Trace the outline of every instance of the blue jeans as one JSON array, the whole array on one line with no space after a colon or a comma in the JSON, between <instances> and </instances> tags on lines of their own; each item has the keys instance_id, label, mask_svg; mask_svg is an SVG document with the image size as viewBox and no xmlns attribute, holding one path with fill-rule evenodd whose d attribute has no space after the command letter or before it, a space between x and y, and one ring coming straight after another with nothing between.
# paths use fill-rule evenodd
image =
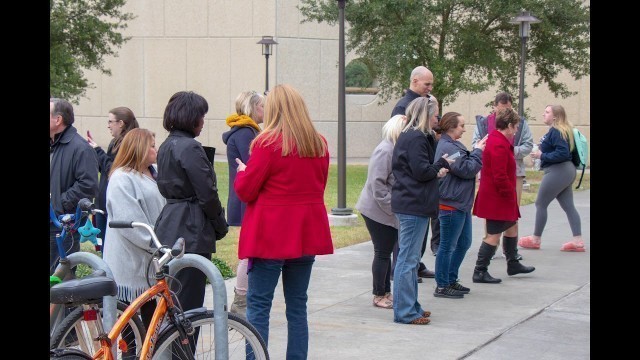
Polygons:
<instances>
[{"instance_id":1,"label":"blue jeans","mask_svg":"<svg viewBox=\"0 0 640 360\"><path fill-rule=\"evenodd\" d=\"M394 321L400 323L409 323L418 318L422 317L423 310L418 300L418 294L417 269L420 259L422 243L429 223L429 217L421 217L412 215L396 213L399 223L399 234L398 238L399 250L394 272L393 297Z\"/></svg>"},{"instance_id":2,"label":"blue jeans","mask_svg":"<svg viewBox=\"0 0 640 360\"><path fill-rule=\"evenodd\" d=\"M304 256L296 259L277 260L254 258L253 263L248 273L247 308L246 313L247 319L258 331L268 346L269 324L270 313L275 289L281 272L282 278L288 328L286 359L290 360L307 359L308 348L307 293L312 267L316 256Z\"/></svg>"},{"instance_id":3,"label":"blue jeans","mask_svg":"<svg viewBox=\"0 0 640 360\"><path fill-rule=\"evenodd\" d=\"M471 212L466 212L458 210L439 210L440 230L440 243L436 258L435 269L437 287L444 288L456 282L458 278L458 272L467 251L471 245L472 239L472 217Z\"/></svg>"}]
</instances>

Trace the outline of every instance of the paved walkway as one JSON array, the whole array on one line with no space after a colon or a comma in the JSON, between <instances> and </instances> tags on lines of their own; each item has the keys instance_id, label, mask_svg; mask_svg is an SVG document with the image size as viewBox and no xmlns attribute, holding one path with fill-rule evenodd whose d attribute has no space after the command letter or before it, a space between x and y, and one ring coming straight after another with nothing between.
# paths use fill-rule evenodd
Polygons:
<instances>
[{"instance_id":1,"label":"paved walkway","mask_svg":"<svg viewBox=\"0 0 640 360\"><path fill-rule=\"evenodd\" d=\"M471 293L463 299L436 298L432 295L435 283L433 279L426 279L419 286L419 299L424 309L432 311L431 324L424 326L397 324L393 322L393 310L372 307L371 280L371 267L373 249L371 241L336 250L335 254L317 257L312 274L308 305L310 335L309 359L475 359L532 359L590 359L590 190L574 192L575 203L581 217L583 235L587 249L586 253L568 253L559 251L561 244L569 240L571 235L566 216L555 200L549 207L548 221L540 250L521 249L524 264L536 266L536 270L529 274L507 277L504 257L493 260L489 269L492 275L503 279L502 284L474 284L471 279L477 253L483 232L483 219L473 218L473 243L460 269L461 283L471 289ZM287 330L282 289L280 284L277 289L271 314L269 349L271 359L285 359ZM520 236L532 233L536 207L532 204L521 207ZM428 250L422 260L433 270L435 259ZM232 301L234 278L226 281L229 305Z\"/></svg>"}]
</instances>

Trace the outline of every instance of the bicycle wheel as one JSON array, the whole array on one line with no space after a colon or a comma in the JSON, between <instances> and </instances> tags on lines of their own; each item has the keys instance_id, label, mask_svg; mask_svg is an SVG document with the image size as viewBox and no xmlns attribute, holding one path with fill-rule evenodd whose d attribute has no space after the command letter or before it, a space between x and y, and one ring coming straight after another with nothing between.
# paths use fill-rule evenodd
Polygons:
<instances>
[{"instance_id":1,"label":"bicycle wheel","mask_svg":"<svg viewBox=\"0 0 640 360\"><path fill-rule=\"evenodd\" d=\"M50 349L67 348L78 349L85 353L93 355L99 349L100 345L92 340L98 335L97 330L93 322L86 322L83 318L83 311L82 307L78 307L67 316L63 320L56 329L50 339ZM128 326L125 326L116 343L117 353L116 358L125 360L129 359L133 360L140 351L146 334L146 330L139 316L134 316L129 321ZM121 315L128 306L124 303L117 301L117 318ZM107 334L109 329L103 329ZM100 310L102 310L102 304L100 304Z\"/></svg>"},{"instance_id":2,"label":"bicycle wheel","mask_svg":"<svg viewBox=\"0 0 640 360\"><path fill-rule=\"evenodd\" d=\"M228 313L228 360L240 359L244 360L253 358L257 360L268 360L269 356L265 342L254 327L244 319L232 313ZM187 316L196 332L189 338L192 349L195 349L193 359L215 359L214 314L212 310ZM153 356L153 360L178 359L186 359L191 358L182 352L183 348L179 344L179 333L177 328L171 325L159 335L156 349Z\"/></svg>"}]
</instances>

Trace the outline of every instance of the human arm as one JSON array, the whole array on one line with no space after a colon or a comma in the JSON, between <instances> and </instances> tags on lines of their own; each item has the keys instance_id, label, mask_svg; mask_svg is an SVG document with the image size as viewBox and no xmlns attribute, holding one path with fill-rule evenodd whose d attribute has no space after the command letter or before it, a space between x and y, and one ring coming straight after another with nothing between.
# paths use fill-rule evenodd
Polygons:
<instances>
[{"instance_id":1,"label":"human arm","mask_svg":"<svg viewBox=\"0 0 640 360\"><path fill-rule=\"evenodd\" d=\"M382 210L389 215L393 215L393 212L391 208L391 179L393 179L392 168L392 158L393 148L391 144L391 149L377 148L371 156L369 170L367 176L372 188L373 198Z\"/></svg>"},{"instance_id":2,"label":"human arm","mask_svg":"<svg viewBox=\"0 0 640 360\"><path fill-rule=\"evenodd\" d=\"M92 199L96 197L98 193L98 164L94 150L85 144L75 152L70 160L72 165L71 169L73 172L75 181L67 190L61 193L60 197L62 206L65 213L73 213L80 199L85 198Z\"/></svg>"},{"instance_id":3,"label":"human arm","mask_svg":"<svg viewBox=\"0 0 640 360\"><path fill-rule=\"evenodd\" d=\"M494 185L498 194L502 197L507 198L513 195L512 193L513 189L510 181L511 177L508 171L508 164L510 160L510 153L512 150L504 143L494 145L496 146L491 153L491 170L490 175L492 176Z\"/></svg>"},{"instance_id":4,"label":"human arm","mask_svg":"<svg viewBox=\"0 0 640 360\"><path fill-rule=\"evenodd\" d=\"M559 130L552 128L551 129L540 144L538 154L533 156L535 158L539 158L545 163L551 164L552 163L559 163L571 160L571 154L568 141L563 138Z\"/></svg>"},{"instance_id":5,"label":"human arm","mask_svg":"<svg viewBox=\"0 0 640 360\"><path fill-rule=\"evenodd\" d=\"M270 149L256 144L253 149L249 162L245 164L241 162L238 167L235 181L233 185L237 195L240 200L246 203L253 201L257 198L264 184L270 175L272 155L276 154Z\"/></svg>"},{"instance_id":6,"label":"human arm","mask_svg":"<svg viewBox=\"0 0 640 360\"><path fill-rule=\"evenodd\" d=\"M191 185L195 193L198 203L203 210L209 220L215 220L222 211L222 206L219 199L218 194L216 174L201 145L195 140L191 140L179 155L179 162L182 166Z\"/></svg>"},{"instance_id":7,"label":"human arm","mask_svg":"<svg viewBox=\"0 0 640 360\"><path fill-rule=\"evenodd\" d=\"M517 160L522 159L531 153L533 146L533 138L527 121L523 120L521 123L521 135L519 145L514 146L514 155Z\"/></svg>"},{"instance_id":8,"label":"human arm","mask_svg":"<svg viewBox=\"0 0 640 360\"><path fill-rule=\"evenodd\" d=\"M419 136L415 136L408 141L407 153L408 165L411 170L411 174L416 180L424 182L429 181L437 177L442 168L449 169L450 167L449 162L445 159L441 157L437 160L432 162L429 153L435 154L435 151L429 151L430 145L426 136L421 135Z\"/></svg>"}]
</instances>

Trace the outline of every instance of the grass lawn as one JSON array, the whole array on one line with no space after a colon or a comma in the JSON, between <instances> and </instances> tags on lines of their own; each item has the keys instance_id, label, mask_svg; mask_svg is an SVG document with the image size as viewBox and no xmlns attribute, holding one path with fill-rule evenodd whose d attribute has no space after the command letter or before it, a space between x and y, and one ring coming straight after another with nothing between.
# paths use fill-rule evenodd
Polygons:
<instances>
[{"instance_id":1,"label":"grass lawn","mask_svg":"<svg viewBox=\"0 0 640 360\"><path fill-rule=\"evenodd\" d=\"M357 226L331 226L331 232L335 249L371 240L361 215L357 217ZM353 209L354 213L360 215L354 207L366 180L367 172L367 165L347 165L346 188L346 206ZM240 227L231 227L225 238L216 243L217 250L213 257L225 262L235 275L238 262L237 253L238 240ZM526 177L526 182L530 184L530 188L522 193L521 205L534 204L543 172L541 171L527 170ZM330 165L328 184L325 193L325 204L328 214L332 208L337 207L338 192L337 187L337 164ZM228 194L228 166L226 162L215 162L214 167L217 175L219 195L222 203L226 208ZM580 190L590 189L590 173L585 172ZM91 244L84 243L81 250L94 252ZM232 276L228 270L220 269L225 277ZM577 185L580 174L579 172L573 186ZM285 224L288 219L282 219Z\"/></svg>"}]
</instances>

